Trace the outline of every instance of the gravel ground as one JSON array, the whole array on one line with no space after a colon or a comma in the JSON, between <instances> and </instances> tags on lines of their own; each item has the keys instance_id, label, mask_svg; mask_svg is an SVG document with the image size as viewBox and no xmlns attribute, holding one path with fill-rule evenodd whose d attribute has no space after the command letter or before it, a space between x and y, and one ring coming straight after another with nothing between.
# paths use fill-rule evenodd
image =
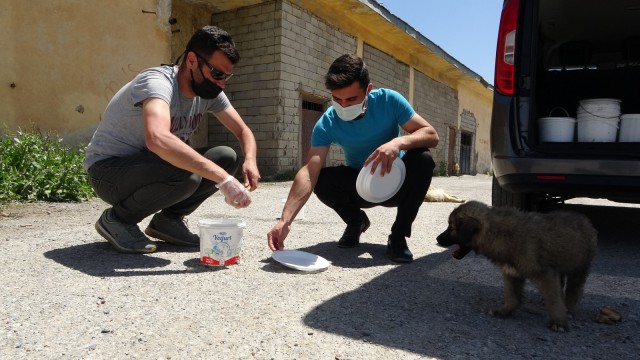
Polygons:
<instances>
[{"instance_id":1,"label":"gravel ground","mask_svg":"<svg viewBox=\"0 0 640 360\"><path fill-rule=\"evenodd\" d=\"M338 249L335 244L344 227L339 218L312 195L303 220L296 220L286 244L289 249L298 249L321 255L333 264L324 272L306 273L288 269L271 260L265 235L274 224L291 183L265 183L253 193L254 202L249 209L237 210L228 207L217 194L190 216L190 228L196 232L199 218L237 218L246 221L241 263L221 268L206 267L199 262L199 251L160 244L158 252L150 255L123 255L116 252L95 231L93 225L106 205L98 199L78 204L43 203L0 207L0 247L2 263L0 290L0 358L131 359L193 359L208 358L237 359L513 359L522 358L571 359L636 358L640 350L640 270L637 265L640 251L636 233L629 224L640 217L640 207L610 207L608 202L591 200L567 206L589 214L600 233L599 251L585 290L581 310L568 333L558 335L546 329L546 313L537 290L528 286L524 305L513 319L499 319L488 316L488 309L502 303L501 273L481 256L468 256L459 262L450 256L450 250L436 246L435 237L446 228L448 215L457 203L425 203L418 214L409 243L416 260L407 266L390 262L384 254L386 240L396 209L374 208L366 211L373 225L362 237L362 245L355 249ZM491 178L487 175L435 178L432 184L457 197L490 203ZM594 322L595 314L607 304L621 312L624 321L612 326Z\"/></svg>"}]
</instances>

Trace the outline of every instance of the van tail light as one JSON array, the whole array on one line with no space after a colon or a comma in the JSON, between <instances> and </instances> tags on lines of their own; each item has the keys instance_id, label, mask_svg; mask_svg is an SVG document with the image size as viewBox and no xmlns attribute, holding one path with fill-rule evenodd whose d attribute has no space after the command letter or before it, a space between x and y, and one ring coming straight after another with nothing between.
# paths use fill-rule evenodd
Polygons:
<instances>
[{"instance_id":1,"label":"van tail light","mask_svg":"<svg viewBox=\"0 0 640 360\"><path fill-rule=\"evenodd\" d=\"M514 65L516 42L516 33L520 0L507 0L502 11L500 23L496 54L495 85L496 91L506 95L514 95L515 77Z\"/></svg>"}]
</instances>

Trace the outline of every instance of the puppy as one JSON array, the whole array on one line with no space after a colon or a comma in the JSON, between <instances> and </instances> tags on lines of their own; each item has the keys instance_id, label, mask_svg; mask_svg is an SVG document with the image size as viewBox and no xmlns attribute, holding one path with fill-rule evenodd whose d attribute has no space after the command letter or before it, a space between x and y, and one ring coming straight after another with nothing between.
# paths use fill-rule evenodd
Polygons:
<instances>
[{"instance_id":1,"label":"puppy","mask_svg":"<svg viewBox=\"0 0 640 360\"><path fill-rule=\"evenodd\" d=\"M531 212L524 212L514 208L506 207L493 208L476 201L469 201L453 210L449 217L449 227L437 237L438 245L445 247L459 245L452 255L455 259L461 259L472 250L488 258L502 270L504 283L504 306L491 312L494 316L508 317L518 308L522 300L525 279L530 279L537 287L542 295L550 317L549 328L557 332L568 331L568 316L573 315L582 296L584 287L597 246L597 233L586 216L573 212L557 211L546 214Z\"/></svg>"}]
</instances>

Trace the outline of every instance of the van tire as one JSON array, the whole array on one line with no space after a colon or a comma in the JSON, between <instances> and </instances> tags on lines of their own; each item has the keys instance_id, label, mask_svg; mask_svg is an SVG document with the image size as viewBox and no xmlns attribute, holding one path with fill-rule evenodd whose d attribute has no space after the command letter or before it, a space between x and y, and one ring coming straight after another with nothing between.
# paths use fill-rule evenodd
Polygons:
<instances>
[{"instance_id":1,"label":"van tire","mask_svg":"<svg viewBox=\"0 0 640 360\"><path fill-rule=\"evenodd\" d=\"M527 211L534 210L535 206L535 202L532 195L525 193L514 193L504 190L499 184L497 180L494 175L492 182L492 207L508 206L517 208L523 210Z\"/></svg>"}]
</instances>

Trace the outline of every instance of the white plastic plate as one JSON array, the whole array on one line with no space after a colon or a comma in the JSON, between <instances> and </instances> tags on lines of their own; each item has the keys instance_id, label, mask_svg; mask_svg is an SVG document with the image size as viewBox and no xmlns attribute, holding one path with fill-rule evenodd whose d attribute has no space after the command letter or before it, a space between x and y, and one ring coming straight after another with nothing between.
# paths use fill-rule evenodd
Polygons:
<instances>
[{"instance_id":1,"label":"white plastic plate","mask_svg":"<svg viewBox=\"0 0 640 360\"><path fill-rule=\"evenodd\" d=\"M406 169L404 163L400 158L396 158L392 165L391 171L383 176L380 175L380 169L378 165L375 172L371 174L371 167L373 163L371 163L361 169L356 182L356 188L360 196L365 200L374 203L379 203L387 200L394 196L401 187L404 181L406 173Z\"/></svg>"},{"instance_id":2,"label":"white plastic plate","mask_svg":"<svg viewBox=\"0 0 640 360\"><path fill-rule=\"evenodd\" d=\"M298 250L280 250L272 253L272 258L285 266L302 271L319 271L328 268L330 265L329 261L317 255Z\"/></svg>"}]
</instances>

